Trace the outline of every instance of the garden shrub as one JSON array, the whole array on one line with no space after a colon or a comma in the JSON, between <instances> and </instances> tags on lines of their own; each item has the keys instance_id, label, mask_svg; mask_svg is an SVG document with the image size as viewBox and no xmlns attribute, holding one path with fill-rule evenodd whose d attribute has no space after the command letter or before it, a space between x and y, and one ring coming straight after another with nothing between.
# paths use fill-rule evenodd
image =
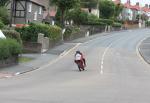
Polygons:
<instances>
[{"instance_id":1,"label":"garden shrub","mask_svg":"<svg viewBox=\"0 0 150 103\"><path fill-rule=\"evenodd\" d=\"M69 11L66 15L66 19L69 20L73 20L75 24L79 25L84 23L88 21L88 13L87 13L83 11L79 8L75 9L73 9Z\"/></svg>"},{"instance_id":2,"label":"garden shrub","mask_svg":"<svg viewBox=\"0 0 150 103\"><path fill-rule=\"evenodd\" d=\"M0 29L4 28L5 25L4 24L0 19Z\"/></svg>"},{"instance_id":3,"label":"garden shrub","mask_svg":"<svg viewBox=\"0 0 150 103\"><path fill-rule=\"evenodd\" d=\"M123 25L120 23L115 22L111 25L114 27L121 27Z\"/></svg>"},{"instance_id":4,"label":"garden shrub","mask_svg":"<svg viewBox=\"0 0 150 103\"><path fill-rule=\"evenodd\" d=\"M0 60L5 60L13 56L15 56L21 53L22 49L21 45L15 40L13 39L7 38L9 39L0 39Z\"/></svg>"},{"instance_id":5,"label":"garden shrub","mask_svg":"<svg viewBox=\"0 0 150 103\"><path fill-rule=\"evenodd\" d=\"M64 34L64 38L68 38L73 34L81 31L80 30L78 27L70 26L68 26L67 28L66 26L66 30Z\"/></svg>"},{"instance_id":6,"label":"garden shrub","mask_svg":"<svg viewBox=\"0 0 150 103\"><path fill-rule=\"evenodd\" d=\"M22 39L21 41L20 33L14 30L2 30L2 31L7 38L9 38L16 39L21 45L22 43Z\"/></svg>"},{"instance_id":7,"label":"garden shrub","mask_svg":"<svg viewBox=\"0 0 150 103\"><path fill-rule=\"evenodd\" d=\"M146 26L150 26L150 21L146 21Z\"/></svg>"},{"instance_id":8,"label":"garden shrub","mask_svg":"<svg viewBox=\"0 0 150 103\"><path fill-rule=\"evenodd\" d=\"M99 23L100 22L104 23L108 25L112 25L114 21L110 19L99 19Z\"/></svg>"},{"instance_id":9,"label":"garden shrub","mask_svg":"<svg viewBox=\"0 0 150 103\"><path fill-rule=\"evenodd\" d=\"M38 34L39 33L45 34L45 36L50 38L52 40L58 40L61 36L61 28L57 26L51 26L46 24L38 23L40 24L31 23L30 26L20 28L16 28L16 32L17 31L22 35L20 35L23 41L37 42Z\"/></svg>"}]
</instances>

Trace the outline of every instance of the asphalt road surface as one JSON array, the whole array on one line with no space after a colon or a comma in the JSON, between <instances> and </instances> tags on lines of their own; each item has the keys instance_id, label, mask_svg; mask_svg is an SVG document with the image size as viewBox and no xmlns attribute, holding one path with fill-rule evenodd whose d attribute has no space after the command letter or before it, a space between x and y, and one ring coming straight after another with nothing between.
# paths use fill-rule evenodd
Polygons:
<instances>
[{"instance_id":1,"label":"asphalt road surface","mask_svg":"<svg viewBox=\"0 0 150 103\"><path fill-rule=\"evenodd\" d=\"M0 79L0 103L150 103L150 66L146 63L142 59L137 51L137 47L141 40L145 38L150 36L150 29L142 29L140 30L132 30L115 33L111 34L113 35L102 36L88 42L80 44L79 46L71 51L67 54L63 56L43 67L37 70L21 75L12 78L4 79ZM80 50L84 53L87 60L87 64L86 71L82 72L79 72L76 66L73 61L75 50Z\"/></svg>"}]
</instances>

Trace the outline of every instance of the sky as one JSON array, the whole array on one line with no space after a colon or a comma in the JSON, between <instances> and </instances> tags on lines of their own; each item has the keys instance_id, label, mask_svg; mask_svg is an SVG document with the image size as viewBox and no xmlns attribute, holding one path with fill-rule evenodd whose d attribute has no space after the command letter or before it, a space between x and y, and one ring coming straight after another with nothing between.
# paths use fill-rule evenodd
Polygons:
<instances>
[{"instance_id":1,"label":"sky","mask_svg":"<svg viewBox=\"0 0 150 103\"><path fill-rule=\"evenodd\" d=\"M149 4L150 6L150 0L130 0L131 2L131 4L135 5L137 1L138 2L140 3L140 5L145 6L145 4ZM124 3L126 3L128 1L126 0L120 0Z\"/></svg>"}]
</instances>

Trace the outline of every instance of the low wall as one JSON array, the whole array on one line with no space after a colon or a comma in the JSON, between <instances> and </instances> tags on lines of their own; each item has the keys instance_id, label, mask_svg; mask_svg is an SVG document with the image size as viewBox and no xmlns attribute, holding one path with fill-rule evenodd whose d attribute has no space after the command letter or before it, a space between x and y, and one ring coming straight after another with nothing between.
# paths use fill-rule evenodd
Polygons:
<instances>
[{"instance_id":1,"label":"low wall","mask_svg":"<svg viewBox=\"0 0 150 103\"><path fill-rule=\"evenodd\" d=\"M5 60L0 60L0 68L8 67L11 66L19 64L18 63L18 56L15 56L11 57Z\"/></svg>"},{"instance_id":2,"label":"low wall","mask_svg":"<svg viewBox=\"0 0 150 103\"><path fill-rule=\"evenodd\" d=\"M112 27L112 31L119 31L125 28L117 27Z\"/></svg>"},{"instance_id":3,"label":"low wall","mask_svg":"<svg viewBox=\"0 0 150 103\"><path fill-rule=\"evenodd\" d=\"M83 37L84 37L92 35L99 33L105 32L105 27L104 26L92 25L80 25L80 32L74 33L72 34L68 37L64 37L65 42L66 41L69 41ZM106 32L109 31L119 31L123 28L119 27L110 27L110 30L108 30L108 26Z\"/></svg>"},{"instance_id":4,"label":"low wall","mask_svg":"<svg viewBox=\"0 0 150 103\"><path fill-rule=\"evenodd\" d=\"M27 42L23 41L23 50L26 54L26 52L29 53L41 53L41 51L42 45L39 43L31 42Z\"/></svg>"},{"instance_id":5,"label":"low wall","mask_svg":"<svg viewBox=\"0 0 150 103\"><path fill-rule=\"evenodd\" d=\"M103 26L91 26L89 30L90 30L90 35L96 34L99 33L105 32L105 27Z\"/></svg>"},{"instance_id":6,"label":"low wall","mask_svg":"<svg viewBox=\"0 0 150 103\"><path fill-rule=\"evenodd\" d=\"M72 33L69 37L64 37L65 42L66 41L69 41L80 38L85 37L87 31L85 30L81 30L81 31L76 33Z\"/></svg>"}]
</instances>

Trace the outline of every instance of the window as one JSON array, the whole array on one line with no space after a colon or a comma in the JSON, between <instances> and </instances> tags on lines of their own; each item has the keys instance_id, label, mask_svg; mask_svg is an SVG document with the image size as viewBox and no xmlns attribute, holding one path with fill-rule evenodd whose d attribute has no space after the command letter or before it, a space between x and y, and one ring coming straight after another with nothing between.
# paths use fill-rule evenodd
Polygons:
<instances>
[{"instance_id":1,"label":"window","mask_svg":"<svg viewBox=\"0 0 150 103\"><path fill-rule=\"evenodd\" d=\"M37 20L37 10L34 14L34 20Z\"/></svg>"},{"instance_id":2,"label":"window","mask_svg":"<svg viewBox=\"0 0 150 103\"><path fill-rule=\"evenodd\" d=\"M32 3L29 3L29 5L28 12L32 12Z\"/></svg>"},{"instance_id":3,"label":"window","mask_svg":"<svg viewBox=\"0 0 150 103\"><path fill-rule=\"evenodd\" d=\"M39 7L39 14L42 14L42 7Z\"/></svg>"}]
</instances>

